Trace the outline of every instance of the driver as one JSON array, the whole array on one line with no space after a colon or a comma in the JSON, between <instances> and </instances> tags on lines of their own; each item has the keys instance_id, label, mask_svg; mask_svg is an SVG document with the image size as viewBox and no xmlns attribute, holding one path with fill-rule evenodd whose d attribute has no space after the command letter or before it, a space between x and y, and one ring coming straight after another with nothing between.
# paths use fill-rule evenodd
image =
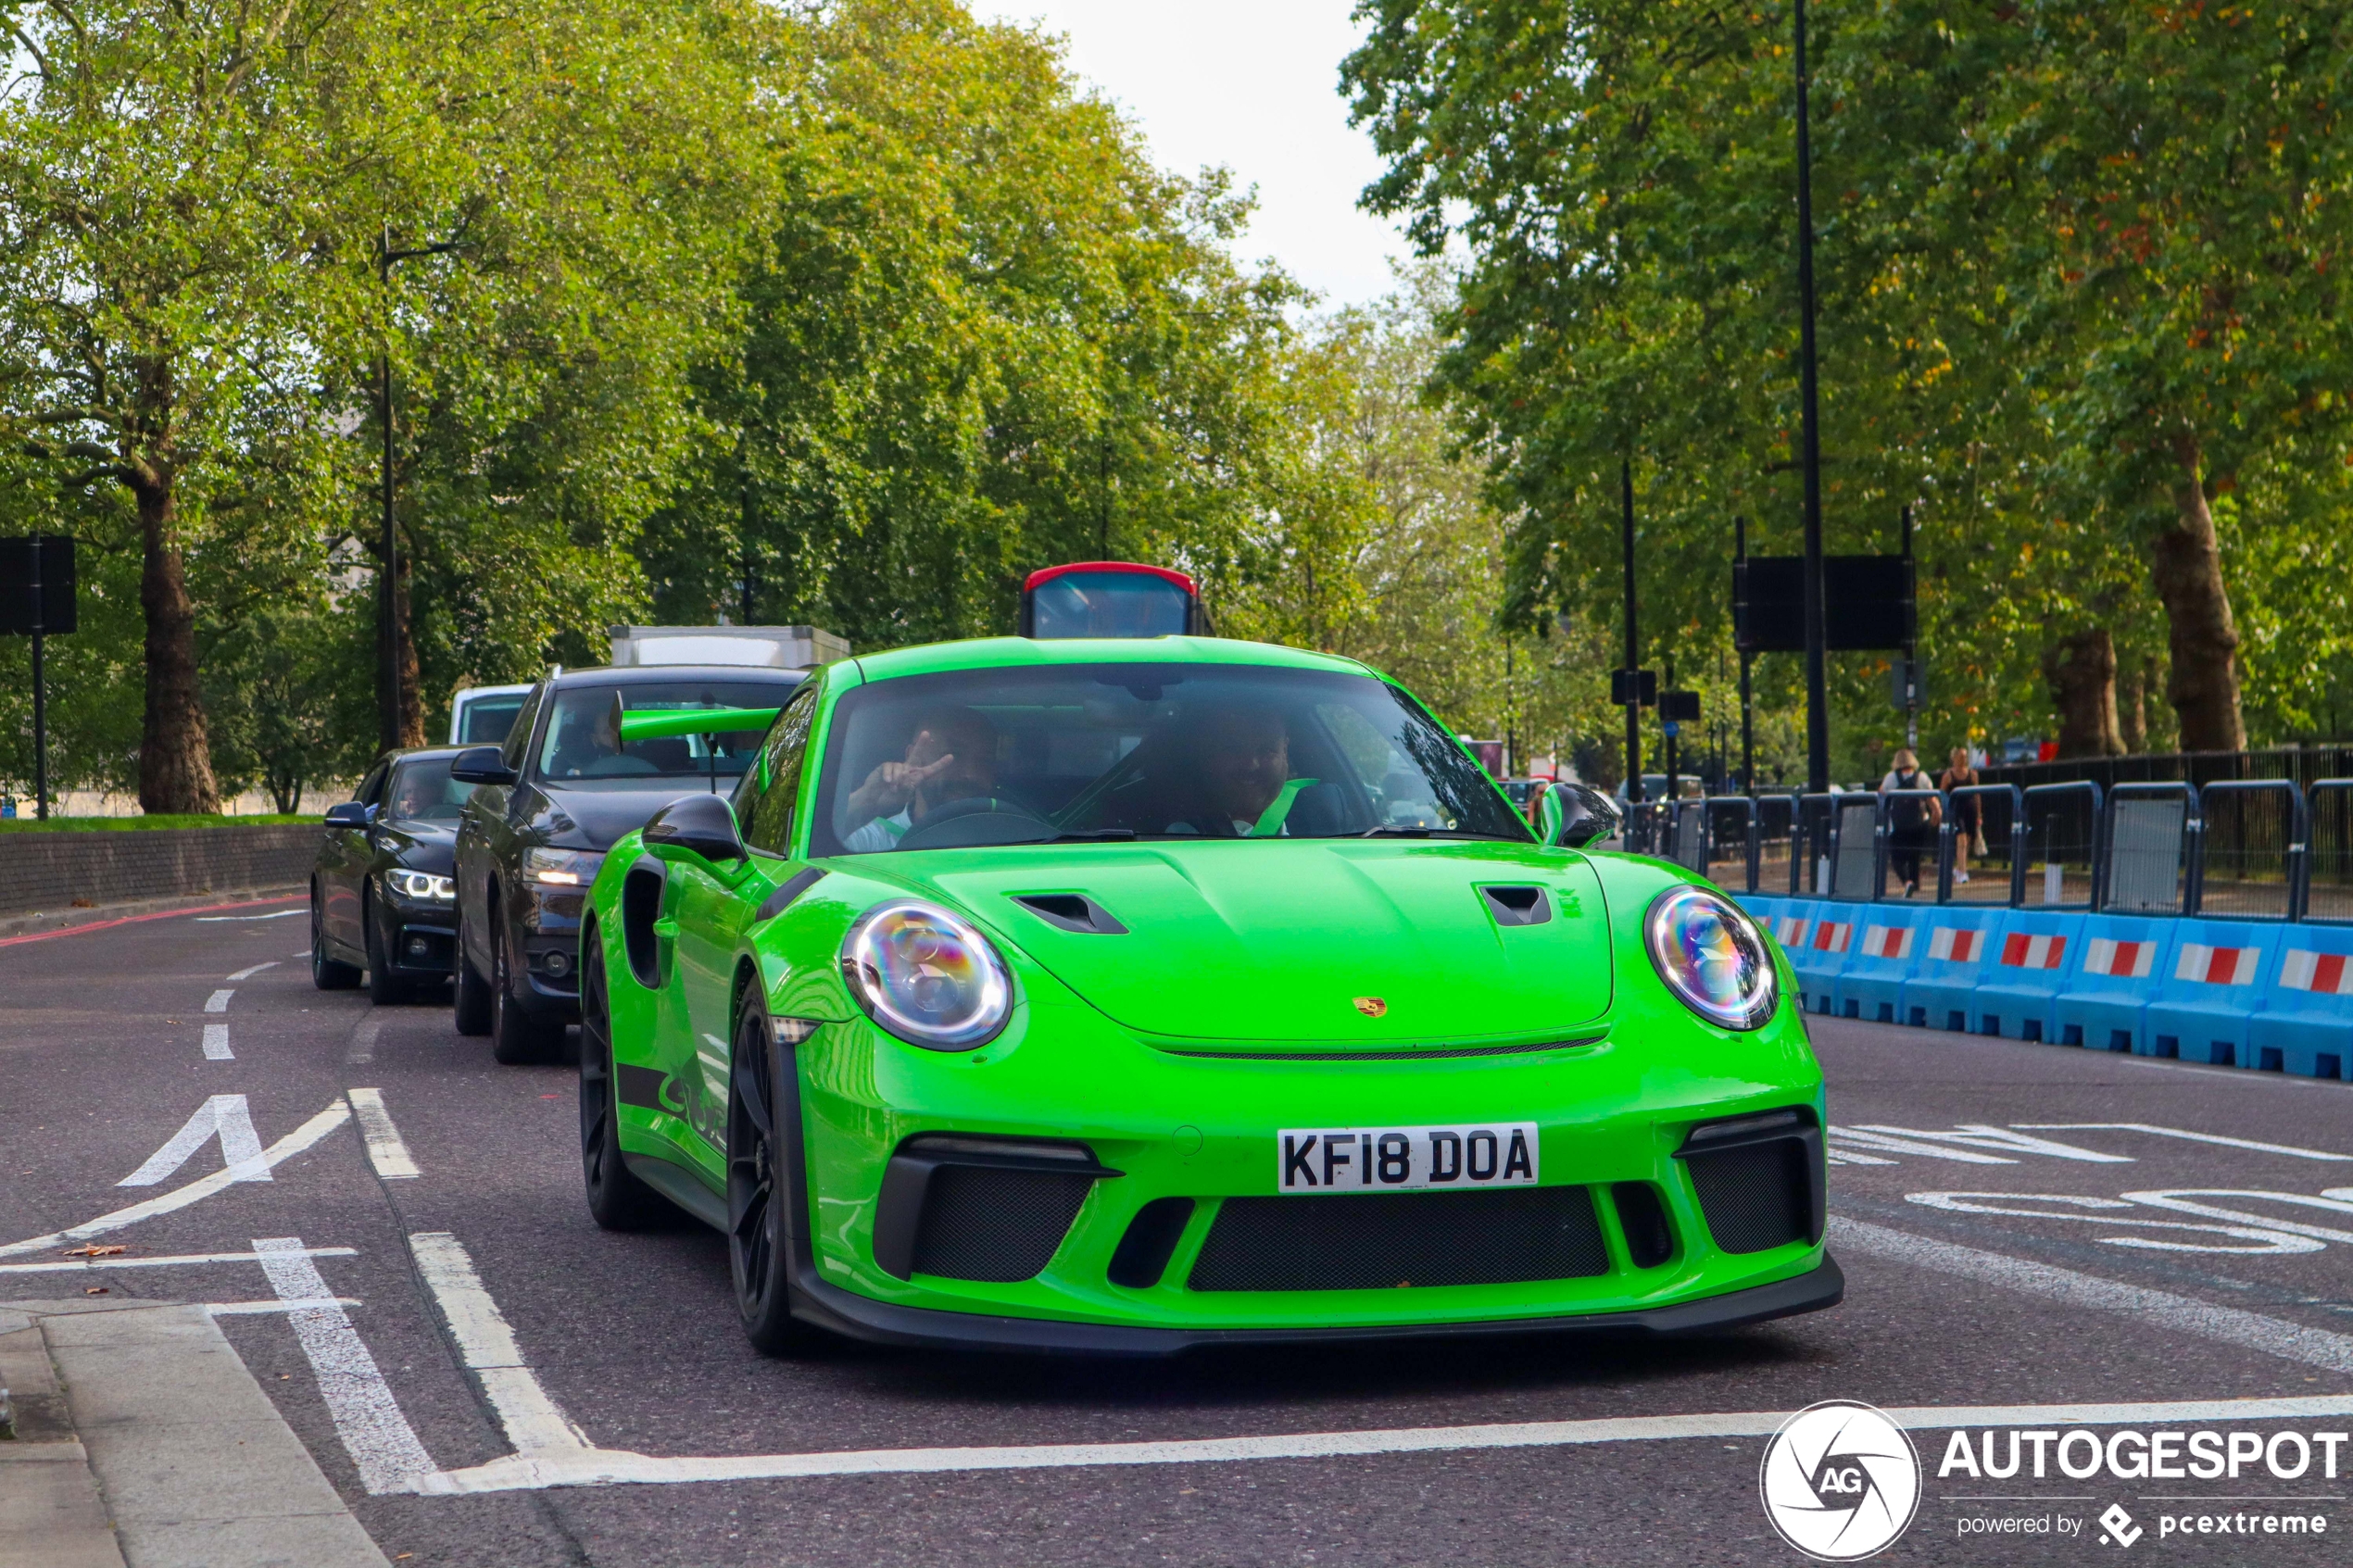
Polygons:
<instances>
[{"instance_id":1,"label":"driver","mask_svg":"<svg viewBox=\"0 0 2353 1568\"><path fill-rule=\"evenodd\" d=\"M989 796L996 780L997 731L988 719L967 708L939 709L918 721L900 761L887 761L875 768L847 799L843 821L855 826L842 834L845 848L854 853L887 850L934 811L951 802Z\"/></svg>"},{"instance_id":2,"label":"driver","mask_svg":"<svg viewBox=\"0 0 2353 1568\"><path fill-rule=\"evenodd\" d=\"M1249 834L1290 778L1289 729L1280 714L1264 707L1221 708L1201 717L1189 729L1208 821L1195 820L1188 825L1214 836Z\"/></svg>"}]
</instances>

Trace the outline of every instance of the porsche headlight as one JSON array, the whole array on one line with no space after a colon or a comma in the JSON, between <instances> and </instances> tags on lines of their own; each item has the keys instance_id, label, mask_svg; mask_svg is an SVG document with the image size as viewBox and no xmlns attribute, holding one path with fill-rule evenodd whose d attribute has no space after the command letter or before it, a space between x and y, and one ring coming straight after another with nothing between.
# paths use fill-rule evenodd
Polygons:
<instances>
[{"instance_id":1,"label":"porsche headlight","mask_svg":"<svg viewBox=\"0 0 2353 1568\"><path fill-rule=\"evenodd\" d=\"M868 910L850 927L840 952L843 972L852 996L878 1025L906 1042L933 1049L956 1050L984 1043L1002 1029L1010 1011L1012 986L1003 962L985 936L966 921L935 905L900 900Z\"/></svg>"},{"instance_id":2,"label":"porsche headlight","mask_svg":"<svg viewBox=\"0 0 2353 1568\"><path fill-rule=\"evenodd\" d=\"M446 903L455 901L454 882L449 876L405 869L395 869L387 873L385 880L398 896L415 901Z\"/></svg>"},{"instance_id":3,"label":"porsche headlight","mask_svg":"<svg viewBox=\"0 0 2353 1568\"><path fill-rule=\"evenodd\" d=\"M1652 903L1645 918L1645 943L1655 969L1677 997L1705 1019L1731 1030L1752 1030L1770 1020L1778 1002L1778 976L1764 939L1747 917L1725 897L1697 886L1682 885L1661 893Z\"/></svg>"}]
</instances>

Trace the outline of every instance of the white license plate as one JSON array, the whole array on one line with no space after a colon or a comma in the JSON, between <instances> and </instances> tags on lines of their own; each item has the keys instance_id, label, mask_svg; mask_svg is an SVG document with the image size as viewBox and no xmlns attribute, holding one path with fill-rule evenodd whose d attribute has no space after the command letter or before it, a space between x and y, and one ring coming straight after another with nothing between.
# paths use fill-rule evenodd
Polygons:
<instances>
[{"instance_id":1,"label":"white license plate","mask_svg":"<svg viewBox=\"0 0 2353 1568\"><path fill-rule=\"evenodd\" d=\"M1538 1129L1533 1123L1404 1127L1283 1130L1277 1138L1277 1192L1285 1196L1371 1190L1455 1190L1537 1185L1540 1173Z\"/></svg>"}]
</instances>

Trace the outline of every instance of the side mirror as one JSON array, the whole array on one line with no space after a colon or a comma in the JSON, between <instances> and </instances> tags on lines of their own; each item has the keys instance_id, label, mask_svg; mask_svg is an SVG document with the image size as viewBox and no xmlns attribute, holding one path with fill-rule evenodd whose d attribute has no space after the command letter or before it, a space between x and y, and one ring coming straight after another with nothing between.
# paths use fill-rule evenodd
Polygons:
<instances>
[{"instance_id":1,"label":"side mirror","mask_svg":"<svg viewBox=\"0 0 2353 1568\"><path fill-rule=\"evenodd\" d=\"M370 827L373 813L371 808L357 801L350 801L331 807L324 815L325 825L331 828L362 830Z\"/></svg>"},{"instance_id":2,"label":"side mirror","mask_svg":"<svg viewBox=\"0 0 2353 1568\"><path fill-rule=\"evenodd\" d=\"M453 780L461 784L503 785L516 783L520 774L504 764L501 747L484 746L469 748L459 753L452 761L450 772Z\"/></svg>"},{"instance_id":3,"label":"side mirror","mask_svg":"<svg viewBox=\"0 0 2353 1568\"><path fill-rule=\"evenodd\" d=\"M1562 783L1547 793L1543 806L1559 818L1559 828L1547 841L1576 849L1619 834L1625 818L1617 802L1602 793L1580 784Z\"/></svg>"},{"instance_id":4,"label":"side mirror","mask_svg":"<svg viewBox=\"0 0 2353 1568\"><path fill-rule=\"evenodd\" d=\"M732 809L724 798L709 793L683 797L665 807L651 819L643 832L642 841L649 847L681 848L711 862L742 860L748 858Z\"/></svg>"}]
</instances>

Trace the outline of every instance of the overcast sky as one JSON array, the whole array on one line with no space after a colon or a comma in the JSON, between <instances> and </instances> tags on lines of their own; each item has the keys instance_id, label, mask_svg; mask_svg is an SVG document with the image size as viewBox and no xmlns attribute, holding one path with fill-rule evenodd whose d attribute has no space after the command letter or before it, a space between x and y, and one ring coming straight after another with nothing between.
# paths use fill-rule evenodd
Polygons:
<instances>
[{"instance_id":1,"label":"overcast sky","mask_svg":"<svg viewBox=\"0 0 2353 1568\"><path fill-rule=\"evenodd\" d=\"M1260 208L1239 250L1247 260L1271 257L1333 306L1363 303L1390 287L1389 258L1404 257L1404 243L1390 225L1355 209L1356 195L1380 170L1367 136L1350 127L1338 83L1339 64L1358 40L1345 0L975 0L983 17L1041 24L1069 40L1069 60L1076 73L1123 107L1142 129L1160 165L1189 176L1206 164L1228 167L1241 187L1257 186Z\"/></svg>"}]
</instances>

